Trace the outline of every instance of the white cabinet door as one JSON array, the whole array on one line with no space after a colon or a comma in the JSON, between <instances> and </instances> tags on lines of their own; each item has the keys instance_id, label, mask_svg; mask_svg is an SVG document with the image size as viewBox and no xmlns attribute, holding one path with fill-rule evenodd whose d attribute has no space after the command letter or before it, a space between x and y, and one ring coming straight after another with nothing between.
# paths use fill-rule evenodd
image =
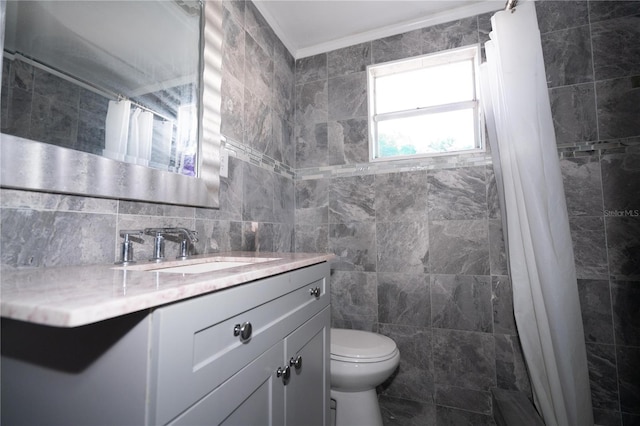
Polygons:
<instances>
[{"instance_id":1,"label":"white cabinet door","mask_svg":"<svg viewBox=\"0 0 640 426\"><path fill-rule=\"evenodd\" d=\"M290 426L323 426L329 424L330 417L330 371L329 367L330 335L330 308L327 307L295 331L285 339L285 353L291 369L290 377L285 388L285 425ZM299 361L299 367L295 366L295 361Z\"/></svg>"},{"instance_id":2,"label":"white cabinet door","mask_svg":"<svg viewBox=\"0 0 640 426\"><path fill-rule=\"evenodd\" d=\"M186 425L201 426L214 425L237 426L275 426L284 424L284 384L281 377L277 375L278 367L282 367L282 361L284 357L283 343L280 342L267 351L204 398L172 422L171 425Z\"/></svg>"}]
</instances>

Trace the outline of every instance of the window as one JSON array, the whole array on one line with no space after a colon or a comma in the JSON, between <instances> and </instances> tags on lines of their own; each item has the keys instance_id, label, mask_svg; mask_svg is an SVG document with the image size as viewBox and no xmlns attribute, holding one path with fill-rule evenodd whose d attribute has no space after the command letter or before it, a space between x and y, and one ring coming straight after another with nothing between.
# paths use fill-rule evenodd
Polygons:
<instances>
[{"instance_id":1,"label":"window","mask_svg":"<svg viewBox=\"0 0 640 426\"><path fill-rule=\"evenodd\" d=\"M482 120L477 93L479 46L473 46L368 67L370 161L401 159L418 156L428 156L477 151L483 150Z\"/></svg>"}]
</instances>

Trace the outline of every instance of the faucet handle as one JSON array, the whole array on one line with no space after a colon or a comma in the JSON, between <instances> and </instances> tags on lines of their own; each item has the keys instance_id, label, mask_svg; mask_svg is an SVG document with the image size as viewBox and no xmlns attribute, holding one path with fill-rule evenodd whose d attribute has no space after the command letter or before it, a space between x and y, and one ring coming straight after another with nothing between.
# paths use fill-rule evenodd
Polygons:
<instances>
[{"instance_id":1,"label":"faucet handle","mask_svg":"<svg viewBox=\"0 0 640 426\"><path fill-rule=\"evenodd\" d=\"M126 241L130 241L128 240L134 241L139 243L143 243L144 241L140 236L144 235L144 230L120 230L119 235Z\"/></svg>"},{"instance_id":2,"label":"faucet handle","mask_svg":"<svg viewBox=\"0 0 640 426\"><path fill-rule=\"evenodd\" d=\"M122 230L118 233L124 240L121 245L121 260L115 264L124 264L135 263L134 258L133 242L142 243L145 241L138 236L144 235L142 230Z\"/></svg>"},{"instance_id":3,"label":"faucet handle","mask_svg":"<svg viewBox=\"0 0 640 426\"><path fill-rule=\"evenodd\" d=\"M171 228L163 228L163 231L167 234L176 235L180 236L184 239L188 239L192 243L197 242L198 240L197 235L197 231L181 227L175 227Z\"/></svg>"}]
</instances>

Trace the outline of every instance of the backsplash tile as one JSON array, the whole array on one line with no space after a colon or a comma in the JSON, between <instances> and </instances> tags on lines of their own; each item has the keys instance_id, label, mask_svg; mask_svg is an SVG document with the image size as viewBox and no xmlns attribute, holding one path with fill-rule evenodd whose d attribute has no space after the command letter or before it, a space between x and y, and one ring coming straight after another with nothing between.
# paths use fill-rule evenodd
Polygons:
<instances>
[{"instance_id":1,"label":"backsplash tile","mask_svg":"<svg viewBox=\"0 0 640 426\"><path fill-rule=\"evenodd\" d=\"M295 226L295 252L314 252L325 253L327 252L336 253L330 249L329 242L329 225L308 224L303 224L297 223Z\"/></svg>"},{"instance_id":2,"label":"backsplash tile","mask_svg":"<svg viewBox=\"0 0 640 426\"><path fill-rule=\"evenodd\" d=\"M119 202L117 200L96 198L63 194L33 192L2 188L0 191L0 207L5 208L62 211L74 212L116 214Z\"/></svg>"},{"instance_id":3,"label":"backsplash tile","mask_svg":"<svg viewBox=\"0 0 640 426\"><path fill-rule=\"evenodd\" d=\"M3 265L18 267L43 267L70 264L81 264L104 263L104 255L110 260L115 258L116 215L93 213L4 208L0 212L1 231L0 250Z\"/></svg>"},{"instance_id":4,"label":"backsplash tile","mask_svg":"<svg viewBox=\"0 0 640 426\"><path fill-rule=\"evenodd\" d=\"M195 229L198 233L198 241L195 245L195 251L198 253L211 253L229 251L241 250L243 246L243 233L242 222L223 220L198 220L197 218Z\"/></svg>"}]
</instances>

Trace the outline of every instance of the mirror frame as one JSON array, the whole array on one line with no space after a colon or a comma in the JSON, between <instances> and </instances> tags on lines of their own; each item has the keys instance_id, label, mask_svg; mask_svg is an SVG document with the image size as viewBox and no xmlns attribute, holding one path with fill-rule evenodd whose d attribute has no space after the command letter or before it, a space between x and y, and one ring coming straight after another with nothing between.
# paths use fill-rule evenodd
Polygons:
<instances>
[{"instance_id":1,"label":"mirror frame","mask_svg":"<svg viewBox=\"0 0 640 426\"><path fill-rule=\"evenodd\" d=\"M222 17L222 3L217 1L202 1L201 34L199 137L198 178L117 161L96 155L0 133L0 187L118 199L214 208L219 207L219 175L221 138L220 129L221 97ZM4 48L4 34L1 34L0 51ZM0 21L4 23L5 7L4 3Z\"/></svg>"}]
</instances>

